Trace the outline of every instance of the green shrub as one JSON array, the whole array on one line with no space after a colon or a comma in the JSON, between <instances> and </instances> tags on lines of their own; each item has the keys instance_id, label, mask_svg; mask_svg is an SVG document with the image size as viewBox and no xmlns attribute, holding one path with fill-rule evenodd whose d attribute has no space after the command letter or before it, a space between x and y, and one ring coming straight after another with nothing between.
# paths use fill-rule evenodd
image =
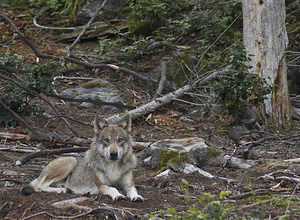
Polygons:
<instances>
[{"instance_id":1,"label":"green shrub","mask_svg":"<svg viewBox=\"0 0 300 220\"><path fill-rule=\"evenodd\" d=\"M171 214L170 220L177 220L181 219L186 220L223 220L228 219L230 213L234 208L235 207L225 205L224 202L224 198L232 193L231 191L221 191L220 194L219 198L217 198L213 195L208 193L203 193L199 201L200 204L205 206L202 209L198 208L194 205L190 206L188 210L187 211L183 211L180 215L178 214L175 208L169 208L167 211L170 216ZM189 201L191 200L187 200L185 201Z\"/></svg>"},{"instance_id":2,"label":"green shrub","mask_svg":"<svg viewBox=\"0 0 300 220\"><path fill-rule=\"evenodd\" d=\"M247 108L256 107L262 105L266 95L271 92L271 87L267 85L266 81L262 78L255 74L249 73L250 67L245 64L250 59L246 55L246 53L241 43L236 43L231 47L229 52L230 56L226 56L225 61L228 65L228 71L221 75L218 79L212 86L214 93L214 98L216 102L222 106L224 110L227 110L236 120Z\"/></svg>"},{"instance_id":3,"label":"green shrub","mask_svg":"<svg viewBox=\"0 0 300 220\"><path fill-rule=\"evenodd\" d=\"M127 16L127 20L129 25L129 32L136 36L142 35L146 36L151 35L153 31L159 27L164 25L166 21L166 5L160 0L138 0L136 1L132 1L129 6L131 10L131 13Z\"/></svg>"},{"instance_id":4,"label":"green shrub","mask_svg":"<svg viewBox=\"0 0 300 220\"><path fill-rule=\"evenodd\" d=\"M20 69L22 65L26 68L23 69L25 73L18 76L18 80L22 86L39 93L46 91L51 91L52 87L52 81L54 76L58 75L57 67L57 63L52 62L44 64L40 64L30 67L26 66L26 61L23 59L19 59L14 56L4 55L1 58L1 64L13 68ZM43 109L38 106L34 101L35 97L33 94L17 86L13 83L9 81L0 81L0 89L1 101L12 110L18 114L22 117L28 116L32 114L39 114L43 112ZM2 106L0 106L0 124L6 124L10 126L14 126L18 124L18 121Z\"/></svg>"}]
</instances>

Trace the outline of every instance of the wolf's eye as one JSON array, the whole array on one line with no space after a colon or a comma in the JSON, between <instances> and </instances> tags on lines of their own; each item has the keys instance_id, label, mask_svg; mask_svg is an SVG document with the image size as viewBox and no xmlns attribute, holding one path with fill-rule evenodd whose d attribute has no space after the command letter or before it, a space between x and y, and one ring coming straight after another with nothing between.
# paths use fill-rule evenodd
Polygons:
<instances>
[{"instance_id":1,"label":"wolf's eye","mask_svg":"<svg viewBox=\"0 0 300 220\"><path fill-rule=\"evenodd\" d=\"M103 141L105 143L109 143L109 139L108 138L104 138Z\"/></svg>"},{"instance_id":2,"label":"wolf's eye","mask_svg":"<svg viewBox=\"0 0 300 220\"><path fill-rule=\"evenodd\" d=\"M123 142L125 140L121 137L119 137L118 140L119 143Z\"/></svg>"}]
</instances>

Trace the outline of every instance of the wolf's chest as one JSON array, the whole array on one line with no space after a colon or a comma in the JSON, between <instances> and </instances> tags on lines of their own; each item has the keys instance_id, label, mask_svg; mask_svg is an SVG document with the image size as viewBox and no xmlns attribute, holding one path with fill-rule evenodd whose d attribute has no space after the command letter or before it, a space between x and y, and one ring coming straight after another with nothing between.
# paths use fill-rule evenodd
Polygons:
<instances>
[{"instance_id":1,"label":"wolf's chest","mask_svg":"<svg viewBox=\"0 0 300 220\"><path fill-rule=\"evenodd\" d=\"M121 179L123 175L123 171L122 170L117 163L109 163L104 171L104 175L106 180L111 184L114 185L118 184L118 183Z\"/></svg>"}]
</instances>

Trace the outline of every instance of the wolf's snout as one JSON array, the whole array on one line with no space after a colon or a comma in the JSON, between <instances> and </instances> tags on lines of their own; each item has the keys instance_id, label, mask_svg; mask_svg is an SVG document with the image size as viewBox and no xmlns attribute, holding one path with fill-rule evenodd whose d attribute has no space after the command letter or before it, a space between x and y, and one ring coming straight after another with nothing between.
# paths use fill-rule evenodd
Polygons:
<instances>
[{"instance_id":1,"label":"wolf's snout","mask_svg":"<svg viewBox=\"0 0 300 220\"><path fill-rule=\"evenodd\" d=\"M118 152L116 151L111 151L110 154L110 159L113 160L117 160L118 158Z\"/></svg>"}]
</instances>

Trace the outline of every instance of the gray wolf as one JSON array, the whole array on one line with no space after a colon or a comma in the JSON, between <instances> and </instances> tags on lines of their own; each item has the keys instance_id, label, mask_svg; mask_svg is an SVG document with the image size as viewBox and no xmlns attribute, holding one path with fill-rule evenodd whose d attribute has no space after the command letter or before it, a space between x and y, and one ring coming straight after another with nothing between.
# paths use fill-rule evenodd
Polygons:
<instances>
[{"instance_id":1,"label":"gray wolf","mask_svg":"<svg viewBox=\"0 0 300 220\"><path fill-rule=\"evenodd\" d=\"M132 137L127 133L131 131L131 120L129 115L123 122L117 125L110 125L104 120L97 116L93 122L94 126L95 136L92 142L91 147L85 154L84 158L66 157L60 157L52 161L45 167L40 176L35 179L30 183L21 187L21 192L25 195L40 191L48 192L65 193L69 190L77 194L97 194L108 195L114 200L128 198L132 201L144 200L142 196L138 194L134 184L133 170L137 163L137 159L132 152L132 148L133 142ZM62 186L54 185L63 182Z\"/></svg>"}]
</instances>

